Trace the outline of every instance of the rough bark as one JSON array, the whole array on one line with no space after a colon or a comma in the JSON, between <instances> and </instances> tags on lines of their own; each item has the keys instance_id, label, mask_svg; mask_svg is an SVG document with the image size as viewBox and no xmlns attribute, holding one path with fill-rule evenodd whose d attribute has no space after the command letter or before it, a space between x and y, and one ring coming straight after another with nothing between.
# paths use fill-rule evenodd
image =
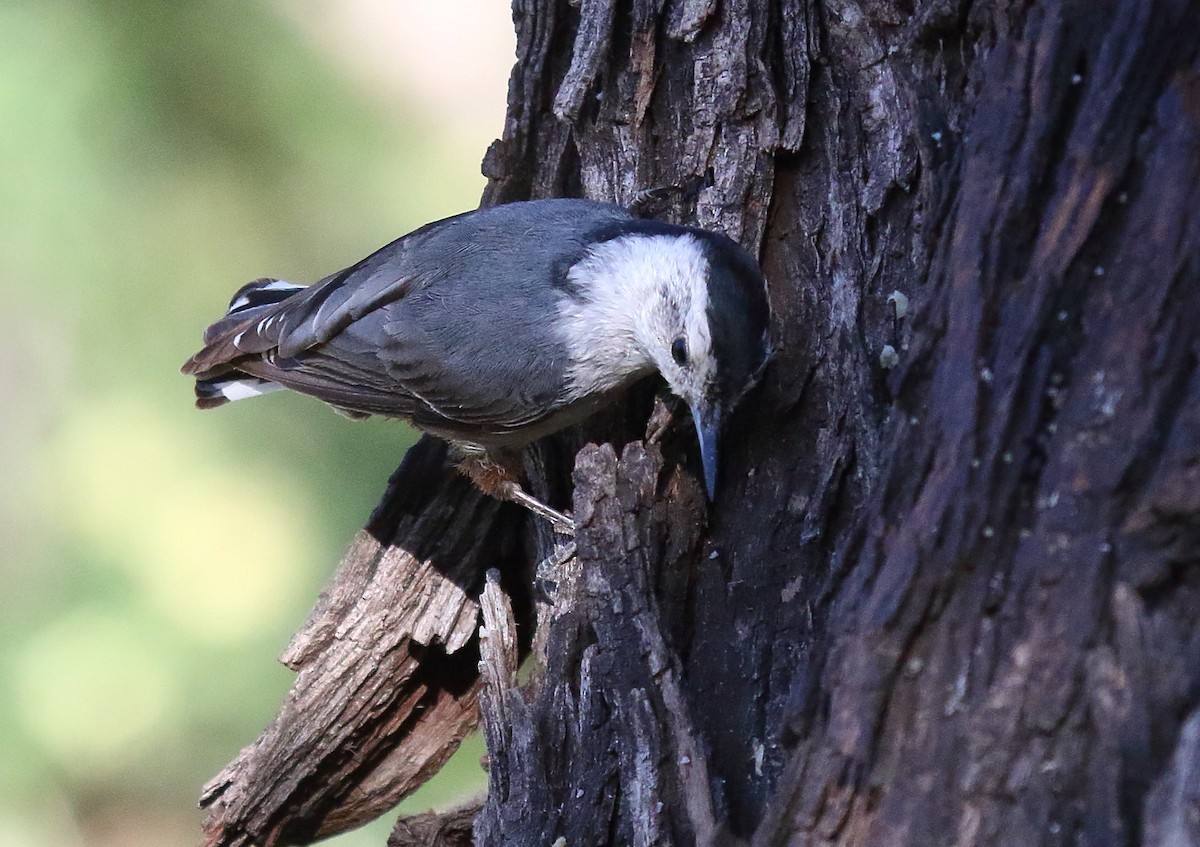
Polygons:
<instances>
[{"instance_id":1,"label":"rough bark","mask_svg":"<svg viewBox=\"0 0 1200 847\"><path fill-rule=\"evenodd\" d=\"M691 716L678 658L667 639L674 610L660 607L656 587L693 558L699 535L698 507L703 496L692 480L677 476L666 483L675 496L658 499L662 460L657 446L628 445L619 463L610 445L585 447L575 463L576 555L553 576L554 609L538 624L548 631L544 669L526 693L516 690L515 623L493 572L484 594L483 709L491 775L486 806L476 825L477 843L509 843L516 833L521 843L593 843L649 845L709 841L717 826L704 745Z\"/></svg>"},{"instance_id":2,"label":"rough bark","mask_svg":"<svg viewBox=\"0 0 1200 847\"><path fill-rule=\"evenodd\" d=\"M472 806L445 813L427 813L405 817L399 820L387 842L387 847L470 847L473 843L473 822L479 810L478 806Z\"/></svg>"},{"instance_id":3,"label":"rough bark","mask_svg":"<svg viewBox=\"0 0 1200 847\"><path fill-rule=\"evenodd\" d=\"M415 486L403 512L412 525L346 561L306 640L297 688L272 727L216 784L210 844L303 840L374 813L415 786L472 723L478 693L490 752L489 791L475 824L475 844L974 844L1200 844L1200 1L934 0L673 0L515 0L518 47L504 137L487 152L485 203L570 194L656 207L658 216L720 228L760 254L771 285L778 356L724 439L722 490L706 516L687 429L666 427L642 444L652 387L634 392L629 404L528 452L534 492L560 506L574 493L579 556L529 569L553 550L550 533L533 523L522 545L520 516L480 502L470 490ZM436 625L403 599L402 584L444 594ZM480 672L471 624L481 589L486 629ZM424 722L408 704L433 697L451 718ZM537 669L522 688L515 673L532 640ZM430 569L419 551L434 537L451 546ZM366 583L388 601L367 609L353 601ZM505 590L482 577L494 565Z\"/></svg>"},{"instance_id":4,"label":"rough bark","mask_svg":"<svg viewBox=\"0 0 1200 847\"><path fill-rule=\"evenodd\" d=\"M725 230L760 252L771 283L781 355L733 428L705 556L665 556L647 509L609 515L613 546L580 561L585 574L611 574L624 544L625 579L605 583L633 628L645 609L679 609L654 618L671 669L641 708L670 724L662 699L677 684L685 702L683 732L701 749L710 795L695 814L669 764L678 749L646 733L629 700L658 666L645 640L603 631L604 606L585 590L544 618L548 665L536 692L490 694L484 714L495 762L477 842L537 844L558 835L677 844L729 835L763 844L1173 843L1195 829L1195 743L1181 729L1200 703L1200 445L1197 343L1200 338L1200 5L1193 2L806 2L556 3L517 3L519 45L506 134L487 159L491 201L570 193L629 202L654 185L683 186L665 214ZM577 509L588 510L596 478L576 476ZM615 487L654 488L635 472L617 470ZM897 322L891 292L906 294L911 313ZM519 814L499 786L525 786ZM596 665L590 643L618 653L609 665Z\"/></svg>"},{"instance_id":5,"label":"rough bark","mask_svg":"<svg viewBox=\"0 0 1200 847\"><path fill-rule=\"evenodd\" d=\"M478 720L478 599L486 569L519 560L521 512L480 495L446 463L445 445L427 438L412 449L391 480L381 505L347 552L331 584L282 658L298 675L290 694L264 733L205 787L201 805L210 811L205 823L206 845L262 845L306 843L359 825L389 810L436 772ZM428 828L417 821L412 831L423 832Z\"/></svg>"}]
</instances>

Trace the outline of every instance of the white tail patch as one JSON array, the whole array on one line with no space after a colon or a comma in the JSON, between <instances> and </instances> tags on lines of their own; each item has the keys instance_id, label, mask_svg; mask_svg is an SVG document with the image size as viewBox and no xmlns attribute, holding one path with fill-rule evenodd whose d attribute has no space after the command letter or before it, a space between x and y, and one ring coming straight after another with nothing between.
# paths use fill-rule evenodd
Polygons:
<instances>
[{"instance_id":1,"label":"white tail patch","mask_svg":"<svg viewBox=\"0 0 1200 847\"><path fill-rule=\"evenodd\" d=\"M218 393L229 401L234 401L258 396L282 390L285 386L265 380L250 378L213 383L214 394Z\"/></svg>"},{"instance_id":2,"label":"white tail patch","mask_svg":"<svg viewBox=\"0 0 1200 847\"><path fill-rule=\"evenodd\" d=\"M255 306L276 302L285 299L286 295L302 289L307 286L298 285L282 280L258 280L244 286L236 293L227 310L227 315L233 314L241 310Z\"/></svg>"}]
</instances>

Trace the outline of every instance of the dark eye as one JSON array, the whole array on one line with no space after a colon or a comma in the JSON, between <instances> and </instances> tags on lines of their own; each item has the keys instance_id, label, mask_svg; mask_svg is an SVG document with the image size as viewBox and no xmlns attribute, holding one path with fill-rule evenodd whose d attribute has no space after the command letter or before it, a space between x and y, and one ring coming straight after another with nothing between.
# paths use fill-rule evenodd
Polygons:
<instances>
[{"instance_id":1,"label":"dark eye","mask_svg":"<svg viewBox=\"0 0 1200 847\"><path fill-rule=\"evenodd\" d=\"M685 366L688 362L688 349L685 339L678 338L673 341L671 348L671 353L674 360L678 365Z\"/></svg>"}]
</instances>

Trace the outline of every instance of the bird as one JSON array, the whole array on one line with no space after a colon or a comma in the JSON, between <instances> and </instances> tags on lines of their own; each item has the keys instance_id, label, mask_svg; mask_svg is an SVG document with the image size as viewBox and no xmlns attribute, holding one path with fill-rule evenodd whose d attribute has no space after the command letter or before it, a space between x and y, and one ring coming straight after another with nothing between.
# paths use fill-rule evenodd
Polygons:
<instances>
[{"instance_id":1,"label":"bird","mask_svg":"<svg viewBox=\"0 0 1200 847\"><path fill-rule=\"evenodd\" d=\"M705 489L711 501L716 495L721 429L743 397L758 381L771 356L771 312L766 280L756 259L729 237L707 229L638 217L619 205L582 199L557 198L516 202L482 208L421 226L347 268L307 286L271 278L258 279L235 291L225 315L205 329L202 348L183 365L182 372L195 378L196 406L207 409L285 388L314 397L353 419L374 415L402 419L453 445L463 471L486 493L523 504L569 535L572 518L528 495L519 484L513 461L532 442L584 420L613 401L628 386L656 371L690 409L698 439Z\"/></svg>"}]
</instances>

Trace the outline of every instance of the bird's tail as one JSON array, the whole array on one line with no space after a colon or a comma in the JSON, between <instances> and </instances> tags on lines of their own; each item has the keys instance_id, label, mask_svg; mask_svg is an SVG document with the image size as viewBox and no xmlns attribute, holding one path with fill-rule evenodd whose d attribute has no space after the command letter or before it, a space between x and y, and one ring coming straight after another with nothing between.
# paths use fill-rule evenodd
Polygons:
<instances>
[{"instance_id":1,"label":"bird's tail","mask_svg":"<svg viewBox=\"0 0 1200 847\"><path fill-rule=\"evenodd\" d=\"M254 327L273 307L307 287L280 280L265 278L248 283L235 293L224 317L211 325L204 332L204 348L188 360L182 368L183 374L196 376L195 393L197 407L202 409L215 408L228 402L271 392L284 387L275 382L258 377L239 369L237 360L245 358L248 351L235 343L248 328Z\"/></svg>"}]
</instances>

